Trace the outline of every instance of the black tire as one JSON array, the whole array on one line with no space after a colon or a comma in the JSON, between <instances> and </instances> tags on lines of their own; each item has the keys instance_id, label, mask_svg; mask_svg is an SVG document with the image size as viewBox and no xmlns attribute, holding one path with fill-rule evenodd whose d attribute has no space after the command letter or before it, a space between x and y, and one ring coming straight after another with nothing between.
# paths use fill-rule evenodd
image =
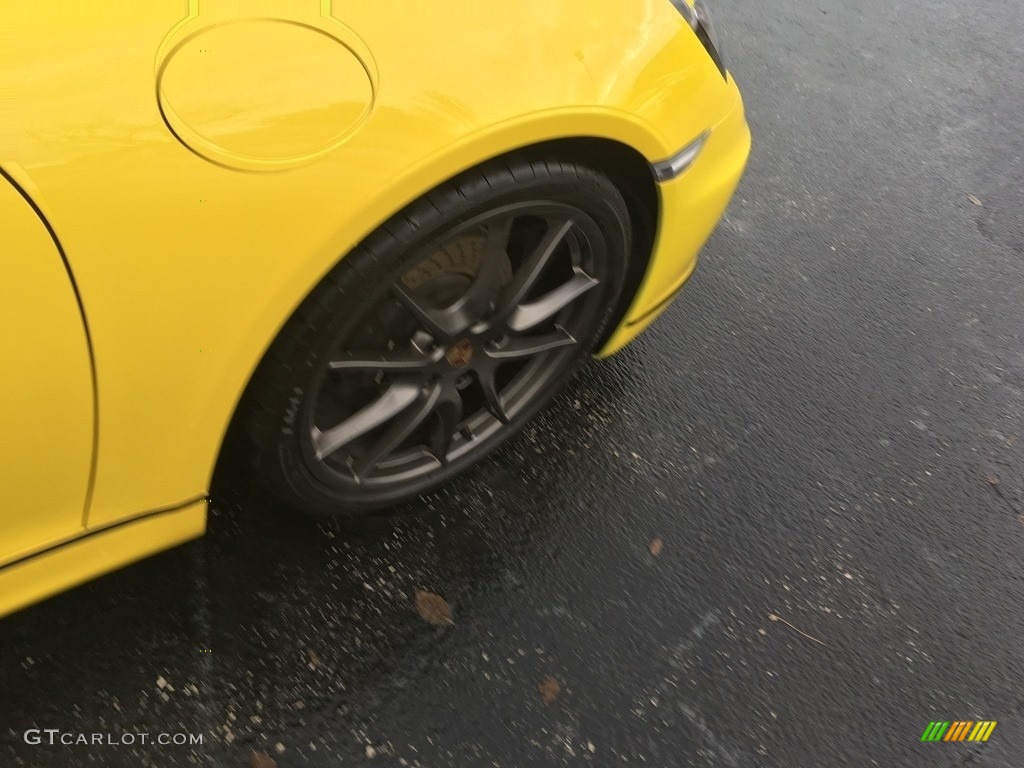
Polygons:
<instances>
[{"instance_id":1,"label":"black tire","mask_svg":"<svg viewBox=\"0 0 1024 768\"><path fill-rule=\"evenodd\" d=\"M398 213L343 259L308 296L272 344L247 390L240 414L258 476L286 504L320 517L350 519L430 490L488 454L520 429L562 387L610 327L627 274L632 238L628 208L616 186L601 172L579 164L515 157L483 165L446 183Z\"/></svg>"}]
</instances>

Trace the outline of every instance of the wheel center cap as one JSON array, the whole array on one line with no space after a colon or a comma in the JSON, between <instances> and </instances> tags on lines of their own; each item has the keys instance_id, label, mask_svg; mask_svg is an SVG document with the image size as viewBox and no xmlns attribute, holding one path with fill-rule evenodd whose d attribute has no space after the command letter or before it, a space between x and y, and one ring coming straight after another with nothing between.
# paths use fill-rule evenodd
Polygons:
<instances>
[{"instance_id":1,"label":"wheel center cap","mask_svg":"<svg viewBox=\"0 0 1024 768\"><path fill-rule=\"evenodd\" d=\"M446 354L447 361L455 368L461 368L467 365L472 359L474 350L471 342L468 338L459 341L449 348Z\"/></svg>"}]
</instances>

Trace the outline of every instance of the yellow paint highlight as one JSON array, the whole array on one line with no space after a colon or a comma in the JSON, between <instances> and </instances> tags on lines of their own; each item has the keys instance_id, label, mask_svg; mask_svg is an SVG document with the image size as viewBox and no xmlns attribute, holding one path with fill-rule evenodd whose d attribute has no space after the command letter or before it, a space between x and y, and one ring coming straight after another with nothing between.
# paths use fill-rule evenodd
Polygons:
<instances>
[{"instance_id":1,"label":"yellow paint highlight","mask_svg":"<svg viewBox=\"0 0 1024 768\"><path fill-rule=\"evenodd\" d=\"M988 722L984 721L979 721L975 726L968 737L968 741L977 741L988 725Z\"/></svg>"},{"instance_id":2,"label":"yellow paint highlight","mask_svg":"<svg viewBox=\"0 0 1024 768\"><path fill-rule=\"evenodd\" d=\"M997 724L997 721L991 721L985 731L979 737L978 741L987 741L994 729Z\"/></svg>"}]
</instances>

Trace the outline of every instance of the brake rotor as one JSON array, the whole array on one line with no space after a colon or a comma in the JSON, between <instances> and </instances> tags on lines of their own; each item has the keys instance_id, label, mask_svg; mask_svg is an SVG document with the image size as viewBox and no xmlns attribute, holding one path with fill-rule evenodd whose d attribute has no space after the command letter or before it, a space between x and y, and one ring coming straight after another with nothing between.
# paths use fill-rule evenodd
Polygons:
<instances>
[{"instance_id":1,"label":"brake rotor","mask_svg":"<svg viewBox=\"0 0 1024 768\"><path fill-rule=\"evenodd\" d=\"M402 283L412 292L429 299L438 306L445 306L452 303L464 294L479 271L484 255L486 238L479 234L464 235L448 242L423 259L402 275ZM501 253L491 257L500 259L499 273L502 284L506 284L512 279L512 266L507 254Z\"/></svg>"}]
</instances>

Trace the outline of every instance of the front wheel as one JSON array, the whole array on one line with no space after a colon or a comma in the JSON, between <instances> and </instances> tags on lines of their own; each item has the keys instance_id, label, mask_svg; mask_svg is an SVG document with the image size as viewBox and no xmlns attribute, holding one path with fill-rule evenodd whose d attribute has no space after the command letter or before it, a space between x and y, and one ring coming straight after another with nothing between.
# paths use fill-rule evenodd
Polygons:
<instances>
[{"instance_id":1,"label":"front wheel","mask_svg":"<svg viewBox=\"0 0 1024 768\"><path fill-rule=\"evenodd\" d=\"M522 159L484 165L441 186L388 221L335 267L299 308L265 356L247 393L248 427L259 473L285 502L320 516L349 517L412 497L434 487L485 456L522 427L562 387L609 327L627 274L631 237L628 209L616 186L600 172L578 164Z\"/></svg>"}]
</instances>

